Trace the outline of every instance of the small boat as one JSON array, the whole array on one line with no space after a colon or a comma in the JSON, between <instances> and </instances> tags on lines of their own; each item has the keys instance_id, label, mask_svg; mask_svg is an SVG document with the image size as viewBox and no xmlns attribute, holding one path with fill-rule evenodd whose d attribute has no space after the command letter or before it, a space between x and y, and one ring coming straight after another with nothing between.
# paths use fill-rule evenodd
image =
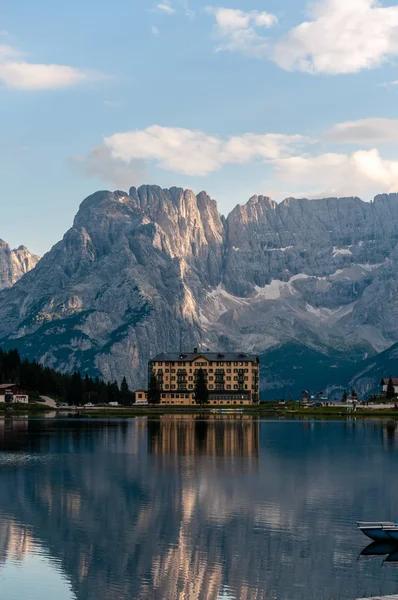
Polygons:
<instances>
[{"instance_id":1,"label":"small boat","mask_svg":"<svg viewBox=\"0 0 398 600\"><path fill-rule=\"evenodd\" d=\"M383 526L383 529L387 534L391 540L398 544L398 527L395 523L395 525Z\"/></svg>"},{"instance_id":2,"label":"small boat","mask_svg":"<svg viewBox=\"0 0 398 600\"><path fill-rule=\"evenodd\" d=\"M392 539L385 528L397 528L396 523L392 522L356 522L359 528L366 536L375 541L388 541Z\"/></svg>"}]
</instances>

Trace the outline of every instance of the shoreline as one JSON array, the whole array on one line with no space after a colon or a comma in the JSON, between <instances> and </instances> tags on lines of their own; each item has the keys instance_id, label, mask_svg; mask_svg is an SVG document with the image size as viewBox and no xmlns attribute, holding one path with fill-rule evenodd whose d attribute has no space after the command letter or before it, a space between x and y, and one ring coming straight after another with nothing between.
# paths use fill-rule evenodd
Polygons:
<instances>
[{"instance_id":1,"label":"shoreline","mask_svg":"<svg viewBox=\"0 0 398 600\"><path fill-rule=\"evenodd\" d=\"M248 406L234 409L227 407L223 408L183 406L169 407L156 406L150 407L121 407L79 408L69 409L65 407L55 409L41 404L26 405L0 406L0 418L18 416L38 417L45 416L51 413L60 418L105 418L114 419L119 418L152 417L171 415L201 415L206 416L215 415L220 417L225 416L250 416L262 418L293 419L336 419L343 420L352 419L385 418L398 420L398 410L387 408L378 409L376 408L360 407L353 411L343 407L292 408L261 405L257 406Z\"/></svg>"}]
</instances>

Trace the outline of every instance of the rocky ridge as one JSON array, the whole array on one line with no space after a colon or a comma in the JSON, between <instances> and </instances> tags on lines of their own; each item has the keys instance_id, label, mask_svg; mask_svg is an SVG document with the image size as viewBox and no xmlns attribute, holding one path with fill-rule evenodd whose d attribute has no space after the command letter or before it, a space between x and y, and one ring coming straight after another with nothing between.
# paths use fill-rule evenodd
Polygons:
<instances>
[{"instance_id":1,"label":"rocky ridge","mask_svg":"<svg viewBox=\"0 0 398 600\"><path fill-rule=\"evenodd\" d=\"M339 367L339 359L348 354L356 362L383 351L398 341L398 194L380 195L368 204L358 198L288 199L279 204L264 196L254 196L244 205L238 205L226 219L220 215L216 203L204 192L197 194L180 188L162 189L156 186L144 186L125 192L97 192L82 203L72 228L41 260L34 271L28 273L11 288L0 293L0 340L3 345L18 346L27 354L63 370L80 369L112 380L127 376L132 387L145 384L147 357L159 352L195 346L252 351L265 355L298 343L303 348L331 361L325 371ZM263 391L274 394L283 385L283 373L269 370L264 360Z\"/></svg>"},{"instance_id":2,"label":"rocky ridge","mask_svg":"<svg viewBox=\"0 0 398 600\"><path fill-rule=\"evenodd\" d=\"M40 258L40 257L30 252L25 246L21 246L13 251L7 243L0 239L0 290L10 287L26 273L35 267Z\"/></svg>"}]
</instances>

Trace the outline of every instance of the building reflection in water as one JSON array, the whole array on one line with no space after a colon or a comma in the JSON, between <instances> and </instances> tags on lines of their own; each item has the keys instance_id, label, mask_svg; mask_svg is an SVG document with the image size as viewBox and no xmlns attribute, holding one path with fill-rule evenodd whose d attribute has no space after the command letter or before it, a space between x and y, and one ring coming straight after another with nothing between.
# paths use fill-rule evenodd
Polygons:
<instances>
[{"instance_id":1,"label":"building reflection in water","mask_svg":"<svg viewBox=\"0 0 398 600\"><path fill-rule=\"evenodd\" d=\"M175 455L199 455L238 458L258 458L259 448L259 421L250 416L243 415L239 416L222 417L214 415L207 419L191 416L184 418L177 415L164 415L157 421L153 420L148 422L148 433L149 449L152 454Z\"/></svg>"},{"instance_id":2,"label":"building reflection in water","mask_svg":"<svg viewBox=\"0 0 398 600\"><path fill-rule=\"evenodd\" d=\"M92 420L0 422L0 562L10 560L10 556L29 553L33 539L38 540L67 575L77 600L219 600L227 589L229 598L244 600L321 600L332 597L349 598L375 594L381 590L380 575L365 561L355 563L363 541L351 527L355 517L374 518L383 510L383 518L392 518L398 492L395 480L383 491L378 483L395 467L395 453L383 451L379 426L357 423L349 428L343 423L262 423L250 417L227 418L214 415L209 419L175 417L103 422ZM383 592L392 594L398 587L398 574L383 571ZM362 461L363 449L372 447L372 460ZM54 600L55 592L41 600Z\"/></svg>"}]
</instances>

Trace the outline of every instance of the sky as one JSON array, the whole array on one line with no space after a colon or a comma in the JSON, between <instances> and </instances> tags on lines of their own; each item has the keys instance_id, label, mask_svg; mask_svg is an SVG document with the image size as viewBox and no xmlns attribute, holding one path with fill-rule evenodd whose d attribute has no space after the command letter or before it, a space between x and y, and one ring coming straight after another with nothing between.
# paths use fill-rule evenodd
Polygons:
<instances>
[{"instance_id":1,"label":"sky","mask_svg":"<svg viewBox=\"0 0 398 600\"><path fill-rule=\"evenodd\" d=\"M187 187L197 192L205 190L218 201L221 213L227 214L237 203L243 204L254 194L268 195L278 201L290 196L310 198L357 195L369 202L377 193L398 192L398 0L313 0L194 0L94 0L58 2L51 0L2 0L0 14L0 236L14 248L22 244L42 255L56 243L70 226L82 200L98 189L123 190L144 184Z\"/></svg>"}]
</instances>

